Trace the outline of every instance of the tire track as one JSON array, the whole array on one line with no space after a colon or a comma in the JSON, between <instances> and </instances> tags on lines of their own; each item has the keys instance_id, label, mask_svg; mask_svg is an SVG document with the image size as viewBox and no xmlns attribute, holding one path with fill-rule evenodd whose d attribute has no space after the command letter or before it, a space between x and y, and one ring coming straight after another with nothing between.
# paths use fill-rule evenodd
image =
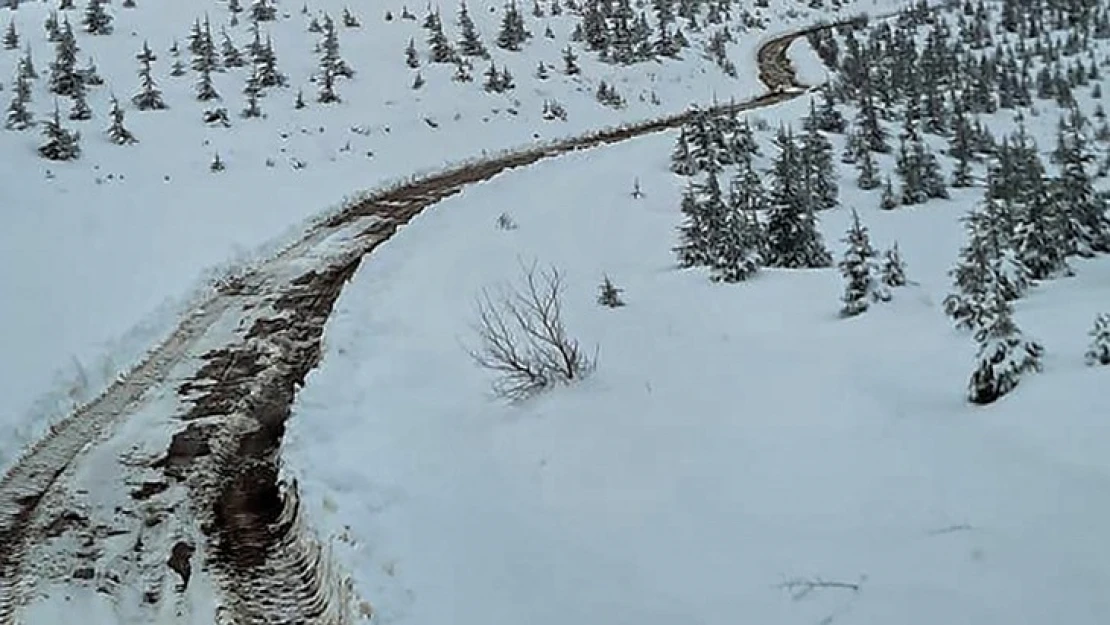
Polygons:
<instances>
[{"instance_id":1,"label":"tire track","mask_svg":"<svg viewBox=\"0 0 1110 625\"><path fill-rule=\"evenodd\" d=\"M280 445L295 393L321 358L324 326L343 286L358 268L361 259L421 211L469 185L552 156L592 148L678 127L697 113L691 112L598 132L448 170L380 193L341 211L308 232L303 239L249 273L222 285L140 364L114 382L98 397L56 424L0 481L0 625L15 625L18 610L33 590L34 564L25 557L31 547L52 537L47 528L60 512L43 504L63 483L86 449L111 436L120 423L144 407L154 392L177 385L187 426L173 436L166 455L153 466L187 490L192 525L200 529L203 563L221 594L220 624L296 623L343 625L353 622L355 597L304 522L295 484L279 484ZM803 95L806 87L798 84L785 51L795 39L828 25L785 34L769 41L759 49L760 78L771 92L745 102L711 107L711 113L749 110L773 105ZM187 588L193 546L177 550L169 561ZM190 375L173 377L174 371L198 356L203 364ZM239 329L228 336L225 329L229 320ZM203 344L222 345L202 354Z\"/></svg>"}]
</instances>

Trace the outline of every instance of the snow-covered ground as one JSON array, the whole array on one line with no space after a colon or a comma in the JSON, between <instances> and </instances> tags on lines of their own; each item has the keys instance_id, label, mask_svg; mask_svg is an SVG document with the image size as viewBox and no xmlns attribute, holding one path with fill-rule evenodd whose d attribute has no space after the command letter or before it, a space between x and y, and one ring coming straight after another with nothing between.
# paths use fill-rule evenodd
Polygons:
<instances>
[{"instance_id":1,"label":"snow-covered ground","mask_svg":"<svg viewBox=\"0 0 1110 625\"><path fill-rule=\"evenodd\" d=\"M846 175L839 209L820 214L827 243L838 256L851 207L859 209L877 247L899 242L915 285L895 290L894 300L848 321L837 317L842 281L836 270L766 271L749 283L713 285L701 271L673 268L682 180L665 169L675 132L585 154L569 155L478 185L426 212L370 256L342 295L326 333L327 355L299 396L285 454L288 474L298 479L315 525L328 537L382 623L843 623L911 625L1062 622L1094 625L1109 622L1110 434L1103 405L1107 370L1084 367L1082 356L1091 322L1110 300L1110 258L1077 263L1077 276L1041 285L1015 305L1018 324L1047 347L1045 372L1026 378L1014 393L988 408L971 408L964 395L975 343L951 327L940 306L963 234L958 218L980 197L981 189L954 191L953 199L889 212L878 211L878 192L860 192ZM565 317L571 331L600 356L598 370L589 380L513 406L490 397L488 375L469 360L475 299L482 288L517 279L522 261L556 265L566 274ZM604 273L625 290L626 308L608 309L594 302ZM806 99L758 113L772 128L805 112ZM494 226L500 213L509 212L520 228L506 231ZM629 197L637 176L647 197ZM815 581L853 585L804 589Z\"/></svg>"},{"instance_id":2,"label":"snow-covered ground","mask_svg":"<svg viewBox=\"0 0 1110 625\"><path fill-rule=\"evenodd\" d=\"M249 19L231 27L226 3L208 0L200 3L138 3L137 9L107 5L115 18L112 36L92 36L80 29L81 10L68 12L81 49L79 67L93 57L106 84L89 91L93 120L63 123L83 134L81 159L66 164L38 159L39 130L0 131L0 208L4 212L0 240L0 341L9 355L0 368L0 469L48 422L96 392L171 329L177 317L220 271L267 253L302 230L304 222L359 191L480 154L682 110L692 102L746 97L759 92L753 51L771 35L827 17L785 0L758 12L767 19L767 31L743 32L729 53L740 74L732 80L700 55L699 34L684 61L619 67L601 63L575 43L584 74L574 79L560 74L560 53L574 24L572 16L526 18L534 37L520 53L506 52L491 45L502 13L501 3L472 3L471 12L498 65L511 67L518 86L510 95L490 95L481 89L484 64L476 63L472 84L453 83L451 64L420 68L427 85L412 91L414 71L405 66L403 51L411 36L426 56L423 6L412 5L418 20L400 20L402 1L390 0L365 6L330 0L308 2L309 16L300 12L301 3L282 3L280 20L264 24L262 32L273 37L280 70L289 76L289 88L270 90L261 103L266 119L239 119L246 68L216 74L213 80L224 101L204 104L192 98L196 72L172 78L170 46L176 40L188 66L187 35L194 19L209 15L218 46L223 27L241 49L249 42ZM318 63L313 47L320 36L306 31L310 18L325 10L337 19L347 4L363 25L339 30L343 56L358 74L339 83L342 104L317 105L309 78ZM22 37L19 50L0 50L0 76L12 77L23 46L30 45L41 79L35 82L32 109L39 120L53 109L54 99L45 86L54 50L41 25L55 2L24 3L16 11L0 10L3 26L11 19ZM135 57L145 40L158 56L154 74L170 109L143 113L128 106L126 123L141 142L125 148L111 144L104 135L110 93L125 101L138 89ZM597 103L593 92L602 79L616 85L629 104L623 110L610 109ZM200 120L203 109L224 105L232 115L232 128L206 127ZM566 122L541 120L542 104L547 98L560 100L570 116ZM840 13L877 12L901 2L848 3ZM441 5L448 38L456 39L455 2ZM556 69L546 82L532 76L540 59ZM216 152L227 163L227 170L216 175L207 168ZM304 89L308 108L293 110L297 90ZM5 79L4 104L12 96L11 80ZM543 37L544 25L550 25L555 38Z\"/></svg>"}]
</instances>

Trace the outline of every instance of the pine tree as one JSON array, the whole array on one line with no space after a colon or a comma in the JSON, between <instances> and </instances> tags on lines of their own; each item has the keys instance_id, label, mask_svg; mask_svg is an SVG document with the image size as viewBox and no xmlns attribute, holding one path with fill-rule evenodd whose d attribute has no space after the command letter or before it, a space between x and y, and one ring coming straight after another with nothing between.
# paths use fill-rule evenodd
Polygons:
<instances>
[{"instance_id":1,"label":"pine tree","mask_svg":"<svg viewBox=\"0 0 1110 625\"><path fill-rule=\"evenodd\" d=\"M261 77L259 67L256 65L253 72L247 79L243 92L246 97L246 106L241 112L241 116L245 118L257 118L262 116L262 112L259 105L259 98L262 92Z\"/></svg>"},{"instance_id":2,"label":"pine tree","mask_svg":"<svg viewBox=\"0 0 1110 625\"><path fill-rule=\"evenodd\" d=\"M976 332L976 340L979 345L976 368L971 377L968 388L968 399L973 403L982 405L991 403L1013 390L1018 384L1023 373L1041 370L1040 359L1044 351L1041 345L1025 338L1013 320L1011 307L1001 293L993 291L988 294L986 307L989 312L986 324Z\"/></svg>"},{"instance_id":3,"label":"pine tree","mask_svg":"<svg viewBox=\"0 0 1110 625\"><path fill-rule=\"evenodd\" d=\"M430 32L428 42L431 52L431 61L434 63L451 63L455 61L457 54L444 33L442 25L437 12L429 13L429 20L426 24Z\"/></svg>"},{"instance_id":4,"label":"pine tree","mask_svg":"<svg viewBox=\"0 0 1110 625\"><path fill-rule=\"evenodd\" d=\"M880 124L872 97L868 94L862 99L859 113L856 122L871 152L886 153L890 152L890 147L887 143L887 134Z\"/></svg>"},{"instance_id":5,"label":"pine tree","mask_svg":"<svg viewBox=\"0 0 1110 625\"><path fill-rule=\"evenodd\" d=\"M620 295L623 289L616 287L607 275L603 277L603 281L599 288L598 304L612 308L624 306L625 302L621 299Z\"/></svg>"},{"instance_id":6,"label":"pine tree","mask_svg":"<svg viewBox=\"0 0 1110 625\"><path fill-rule=\"evenodd\" d=\"M522 15L518 9L515 0L511 0L505 7L505 12L497 39L498 47L512 51L518 51L523 43L531 36L527 29Z\"/></svg>"},{"instance_id":7,"label":"pine tree","mask_svg":"<svg viewBox=\"0 0 1110 625\"><path fill-rule=\"evenodd\" d=\"M688 186L682 198L681 211L684 216L684 223L679 227L680 243L674 250L677 256L680 267L685 268L708 265L710 260L710 236L711 219L706 208L707 203L713 202L712 185L717 182L717 178L711 174L703 188L696 188L692 185ZM716 192L716 201L723 205L718 186ZM708 196L707 200L698 196Z\"/></svg>"},{"instance_id":8,"label":"pine tree","mask_svg":"<svg viewBox=\"0 0 1110 625\"><path fill-rule=\"evenodd\" d=\"M908 282L905 275L906 265L902 257L896 241L893 246L884 252L883 261L881 269L882 283L889 288L895 288L905 286Z\"/></svg>"},{"instance_id":9,"label":"pine tree","mask_svg":"<svg viewBox=\"0 0 1110 625\"><path fill-rule=\"evenodd\" d=\"M687 125L682 125L676 143L676 144L671 156L671 171L682 176L692 176L699 172L698 167L692 155L689 144L687 133Z\"/></svg>"},{"instance_id":10,"label":"pine tree","mask_svg":"<svg viewBox=\"0 0 1110 625\"><path fill-rule=\"evenodd\" d=\"M200 101L208 101L221 99L213 84L210 70L206 67L201 70L196 86L196 99Z\"/></svg>"},{"instance_id":11,"label":"pine tree","mask_svg":"<svg viewBox=\"0 0 1110 625\"><path fill-rule=\"evenodd\" d=\"M272 21L276 19L277 15L277 10L270 0L253 0L251 5L250 14L251 20L255 22Z\"/></svg>"},{"instance_id":12,"label":"pine tree","mask_svg":"<svg viewBox=\"0 0 1110 625\"><path fill-rule=\"evenodd\" d=\"M322 72L325 65L329 66L334 75L349 78L353 77L354 72L341 57L337 30L330 16L325 16L324 25L324 35L321 43L322 57L320 63L320 68Z\"/></svg>"},{"instance_id":13,"label":"pine tree","mask_svg":"<svg viewBox=\"0 0 1110 625\"><path fill-rule=\"evenodd\" d=\"M489 58L488 50L482 41L468 10L466 1L460 3L458 18L458 22L461 32L460 39L458 43L459 50L463 55L484 58Z\"/></svg>"},{"instance_id":14,"label":"pine tree","mask_svg":"<svg viewBox=\"0 0 1110 625\"><path fill-rule=\"evenodd\" d=\"M575 75L580 74L581 70L577 63L577 56L569 45L563 49L564 74L569 75Z\"/></svg>"},{"instance_id":15,"label":"pine tree","mask_svg":"<svg viewBox=\"0 0 1110 625\"><path fill-rule=\"evenodd\" d=\"M781 150L773 165L773 184L770 196L770 208L766 230L767 248L767 264L774 267L791 268L816 268L832 266L832 259L824 244L818 228L812 198L806 196L798 149L791 133L787 130L779 141Z\"/></svg>"},{"instance_id":16,"label":"pine tree","mask_svg":"<svg viewBox=\"0 0 1110 625\"><path fill-rule=\"evenodd\" d=\"M20 59L18 67L20 75L32 80L39 78L39 75L35 68L31 47L28 43L25 48L23 57Z\"/></svg>"},{"instance_id":17,"label":"pine tree","mask_svg":"<svg viewBox=\"0 0 1110 625\"><path fill-rule=\"evenodd\" d=\"M31 97L31 88L30 79L22 72L18 72L14 81L13 96L6 111L5 122L5 128L13 130L25 130L33 124L33 116L27 107Z\"/></svg>"},{"instance_id":18,"label":"pine tree","mask_svg":"<svg viewBox=\"0 0 1110 625\"><path fill-rule=\"evenodd\" d=\"M89 0L83 20L83 24L87 32L96 35L109 35L112 31L112 18L105 10L103 6L103 0Z\"/></svg>"},{"instance_id":19,"label":"pine tree","mask_svg":"<svg viewBox=\"0 0 1110 625\"><path fill-rule=\"evenodd\" d=\"M219 62L219 58L211 32L210 24L206 16L197 39L190 42L190 47L193 51L193 57L191 65L194 70L202 73L207 72L218 71L220 67Z\"/></svg>"},{"instance_id":20,"label":"pine tree","mask_svg":"<svg viewBox=\"0 0 1110 625\"><path fill-rule=\"evenodd\" d=\"M76 89L76 83L81 82L81 78L76 69L78 50L76 39L68 21L66 21L60 38L55 47L56 53L56 58L50 65L50 91L55 94L64 96L72 97Z\"/></svg>"},{"instance_id":21,"label":"pine tree","mask_svg":"<svg viewBox=\"0 0 1110 625\"><path fill-rule=\"evenodd\" d=\"M881 183L878 176L878 172L874 158L870 150L864 149L858 158L857 165L859 172L857 179L857 185L860 189L867 190L872 190L879 187Z\"/></svg>"},{"instance_id":22,"label":"pine tree","mask_svg":"<svg viewBox=\"0 0 1110 625\"><path fill-rule=\"evenodd\" d=\"M79 80L75 85L75 89L72 96L73 102L68 118L71 120L89 120L92 116L92 112L87 101L87 91L83 82Z\"/></svg>"},{"instance_id":23,"label":"pine tree","mask_svg":"<svg viewBox=\"0 0 1110 625\"><path fill-rule=\"evenodd\" d=\"M817 127L816 115L811 103L811 112L809 128L802 137L801 149L799 154L806 192L816 203L817 211L837 207L839 186L836 177L837 173L832 158L833 149L829 142Z\"/></svg>"},{"instance_id":24,"label":"pine tree","mask_svg":"<svg viewBox=\"0 0 1110 625\"><path fill-rule=\"evenodd\" d=\"M950 143L948 154L957 160L952 179L952 186L958 188L970 187L973 182L971 167L971 161L973 157L972 132L965 115L958 113L953 125L953 133Z\"/></svg>"},{"instance_id":25,"label":"pine tree","mask_svg":"<svg viewBox=\"0 0 1110 625\"><path fill-rule=\"evenodd\" d=\"M20 38L15 26L14 20L10 21L3 37L3 44L4 48L10 50L17 49L20 42Z\"/></svg>"},{"instance_id":26,"label":"pine tree","mask_svg":"<svg viewBox=\"0 0 1110 625\"><path fill-rule=\"evenodd\" d=\"M894 190L890 177L884 177L882 187L882 191L880 199L880 208L884 210L891 210L895 208L899 205L898 197Z\"/></svg>"},{"instance_id":27,"label":"pine tree","mask_svg":"<svg viewBox=\"0 0 1110 625\"><path fill-rule=\"evenodd\" d=\"M1110 313L1104 313L1099 315L1096 319L1093 327L1089 334L1091 341L1085 355L1085 360L1088 365L1110 365Z\"/></svg>"},{"instance_id":28,"label":"pine tree","mask_svg":"<svg viewBox=\"0 0 1110 625\"><path fill-rule=\"evenodd\" d=\"M889 294L877 275L876 259L877 253L871 245L867 228L861 222L857 213L853 208L852 215L852 223L843 240L848 246L838 266L846 282L845 289L842 299L843 305L841 315L845 317L855 316L867 310L872 301L889 300Z\"/></svg>"},{"instance_id":29,"label":"pine tree","mask_svg":"<svg viewBox=\"0 0 1110 625\"><path fill-rule=\"evenodd\" d=\"M264 88L285 86L287 77L278 70L276 56L271 38L267 36L265 43L258 47L251 46L257 51L253 55L254 66L257 72L260 86Z\"/></svg>"},{"instance_id":30,"label":"pine tree","mask_svg":"<svg viewBox=\"0 0 1110 625\"><path fill-rule=\"evenodd\" d=\"M350 12L349 8L345 7L342 12L342 22L346 28L359 28L361 25L358 19Z\"/></svg>"},{"instance_id":31,"label":"pine tree","mask_svg":"<svg viewBox=\"0 0 1110 625\"><path fill-rule=\"evenodd\" d=\"M1087 149L1082 129L1085 123L1074 109L1060 135L1061 144L1057 150L1060 154L1061 172L1055 186L1061 203L1065 210L1069 224L1069 250L1088 257L1096 252L1110 252L1110 217L1107 213L1107 203L1095 191L1085 166L1093 158Z\"/></svg>"},{"instance_id":32,"label":"pine tree","mask_svg":"<svg viewBox=\"0 0 1110 625\"><path fill-rule=\"evenodd\" d=\"M66 161L78 158L81 152L79 142L81 133L74 131L70 131L62 127L59 109L56 102L53 115L44 123L43 132L45 143L38 148L38 153L46 159L58 161Z\"/></svg>"},{"instance_id":33,"label":"pine tree","mask_svg":"<svg viewBox=\"0 0 1110 625\"><path fill-rule=\"evenodd\" d=\"M235 45L226 30L221 30L222 42L221 53L223 66L229 68L237 68L242 67L246 64L241 53Z\"/></svg>"},{"instance_id":34,"label":"pine tree","mask_svg":"<svg viewBox=\"0 0 1110 625\"><path fill-rule=\"evenodd\" d=\"M150 49L148 43L144 40L143 49L136 57L140 62L139 77L140 75L141 91L132 97L132 101L139 110L158 110L168 108L162 98L161 91L157 88L152 75L152 64L157 58Z\"/></svg>"},{"instance_id":35,"label":"pine tree","mask_svg":"<svg viewBox=\"0 0 1110 625\"><path fill-rule=\"evenodd\" d=\"M1016 257L1029 272L1031 279L1038 280L1070 275L1071 270L1067 262L1067 251L1069 247L1067 217L1058 196L1047 188L1039 193L1030 194L1026 201L1010 210L1016 213L1014 227L1013 244Z\"/></svg>"},{"instance_id":36,"label":"pine tree","mask_svg":"<svg viewBox=\"0 0 1110 625\"><path fill-rule=\"evenodd\" d=\"M415 46L414 39L410 38L408 45L405 51L406 59L406 65L410 68L415 69L420 67L420 63L419 54Z\"/></svg>"},{"instance_id":37,"label":"pine tree","mask_svg":"<svg viewBox=\"0 0 1110 625\"><path fill-rule=\"evenodd\" d=\"M961 250L958 264L950 273L954 280L955 293L946 297L944 304L946 313L954 319L957 327L971 329L983 327L983 317L989 313L989 297L996 293L1008 301L1020 297L1029 286L1029 273L1027 268L1019 262L1014 251L1010 246L1009 223L1002 214L1002 208L998 201L986 195L980 207L970 212L963 220L968 238L967 242Z\"/></svg>"},{"instance_id":38,"label":"pine tree","mask_svg":"<svg viewBox=\"0 0 1110 625\"><path fill-rule=\"evenodd\" d=\"M109 137L112 142L118 145L125 145L136 143L137 139L134 136L124 125L124 119L125 113L114 94L111 98L111 109L109 115L112 120L111 124L107 131Z\"/></svg>"}]
</instances>

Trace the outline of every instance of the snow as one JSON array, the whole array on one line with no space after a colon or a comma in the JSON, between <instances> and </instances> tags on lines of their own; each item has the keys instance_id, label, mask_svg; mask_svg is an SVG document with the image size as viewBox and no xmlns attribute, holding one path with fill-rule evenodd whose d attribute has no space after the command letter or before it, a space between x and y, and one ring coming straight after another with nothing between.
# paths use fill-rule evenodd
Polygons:
<instances>
[{"instance_id":1,"label":"snow","mask_svg":"<svg viewBox=\"0 0 1110 625\"><path fill-rule=\"evenodd\" d=\"M752 96L761 90L752 58L759 43L771 35L825 16L806 10L784 9L793 3L771 3L768 32L742 36L729 52L741 75L730 80L693 50L684 61L621 68L603 64L579 48L583 76L573 80L556 71L546 83L531 76L539 59L557 68L573 22L571 16L538 20L525 13L534 37L520 54L492 47L501 8L471 11L498 64L510 66L519 88L507 96L482 92L482 63L475 64L475 82L464 85L450 81L452 66L421 67L427 86L416 92L402 52L410 36L423 43L423 7L416 7L418 21L400 20L401 0L377 1L372 8L350 7L363 23L360 29L340 28L341 53L358 74L338 84L343 103L328 107L314 102L315 88L308 80L317 63L312 47L318 36L305 31L308 18L290 3L279 21L263 24L263 34L272 34L281 71L290 76L290 88L271 90L261 103L266 119L239 120L245 68L213 76L223 102L202 104L193 99L194 72L171 78L169 45L178 40L183 61L188 61L187 36L194 18L210 15L217 44L224 26L241 49L249 40L248 20L230 27L225 4L211 0L200 3L112 5L114 35L90 36L80 28L81 10L68 13L80 44L79 66L94 58L106 85L89 91L92 121L63 123L83 133L83 157L71 163L52 163L36 157L39 130L0 132L0 202L5 214L0 234L0 344L19 356L0 363L0 468L8 466L19 449L43 430L45 424L96 393L171 330L177 318L204 294L214 277L270 253L299 234L309 220L360 191L487 153L675 112L695 102ZM32 109L37 118L52 110L54 99L44 88L53 51L42 28L50 3L22 3L17 11L3 11L31 47L41 79L35 82ZM155 77L170 108L164 111L136 111L126 101L138 87L136 54L146 39L156 54ZM127 147L112 145L104 134L110 93L125 101L126 124L141 142ZM616 85L629 104L620 112L597 104L592 93L601 79ZM226 106L233 119L231 129L204 127L199 115L212 106ZM570 113L567 122L542 122L542 101L557 98ZM13 76L20 50L0 50L0 76ZM308 4L312 14L325 10L337 18L346 2L319 0ZM454 2L442 5L448 37L455 39ZM291 106L298 88L304 88L308 108L298 111ZM218 152L228 170L214 175L207 167ZM557 38L544 39L542 23L550 23ZM654 90L659 106L645 99Z\"/></svg>"},{"instance_id":2,"label":"snow","mask_svg":"<svg viewBox=\"0 0 1110 625\"><path fill-rule=\"evenodd\" d=\"M787 56L795 68L797 80L802 84L813 86L823 84L830 79L830 73L812 47L806 38L801 38L793 43L787 52Z\"/></svg>"},{"instance_id":3,"label":"snow","mask_svg":"<svg viewBox=\"0 0 1110 625\"><path fill-rule=\"evenodd\" d=\"M971 407L963 398L976 353L971 338L952 329L940 306L963 235L958 218L978 196L977 190L954 191L954 199L883 213L876 192L860 192L845 178L840 209L821 214L824 235L836 258L854 206L881 250L898 241L914 285L893 290L893 300L852 319L837 318L842 282L836 270L768 271L740 285L712 284L701 270L675 270L672 252L683 180L666 172L674 132L584 154L568 155L476 185L419 217L369 257L341 297L326 333L327 354L299 396L285 451L286 472L298 481L315 527L332 541L362 597L374 604L382 623L808 623L838 621L869 624L1104 623L1110 618L1110 545L1103 538L1110 518L1108 440L1100 398L1107 371L1082 365L1090 323L1110 297L1110 260L1079 262L1076 277L1038 286L1015 306L1018 325L1047 348L1044 373L1027 376L1016 391L988 408ZM489 377L468 359L475 296L482 288L517 279L520 261L557 265L566 275L565 316L570 331L599 355L599 368L590 379L515 406L489 396ZM603 273L624 289L626 307L609 310L594 303ZM802 579L859 585L818 589L797 599L786 585ZM809 106L804 99L756 116L796 120ZM500 231L494 221L507 210L520 228ZM629 196L637 176L647 197ZM764 155L774 152L763 132Z\"/></svg>"}]
</instances>

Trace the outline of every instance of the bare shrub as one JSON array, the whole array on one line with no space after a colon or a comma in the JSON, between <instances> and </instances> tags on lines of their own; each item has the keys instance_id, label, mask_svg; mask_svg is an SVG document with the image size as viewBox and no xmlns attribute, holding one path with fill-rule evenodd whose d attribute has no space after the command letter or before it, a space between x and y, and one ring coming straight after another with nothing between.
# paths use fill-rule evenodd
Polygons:
<instances>
[{"instance_id":1,"label":"bare shrub","mask_svg":"<svg viewBox=\"0 0 1110 625\"><path fill-rule=\"evenodd\" d=\"M470 357L480 366L497 374L492 387L497 396L515 401L527 398L557 383L568 384L587 375L594 368L594 359L587 357L576 340L568 335L562 319L561 297L564 288L563 277L555 266L541 271L533 264L523 267L520 285L505 284L495 296L485 289L477 303L478 320L473 326L480 343L479 347L469 350Z\"/></svg>"}]
</instances>

